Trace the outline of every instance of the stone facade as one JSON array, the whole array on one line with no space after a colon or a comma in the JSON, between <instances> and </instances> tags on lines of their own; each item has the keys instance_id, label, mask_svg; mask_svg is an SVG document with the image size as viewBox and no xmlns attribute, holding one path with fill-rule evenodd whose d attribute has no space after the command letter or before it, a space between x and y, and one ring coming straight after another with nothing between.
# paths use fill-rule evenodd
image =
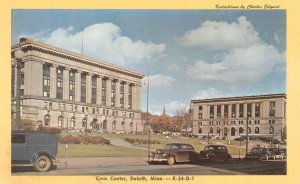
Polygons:
<instances>
[{"instance_id":1,"label":"stone facade","mask_svg":"<svg viewBox=\"0 0 300 184\"><path fill-rule=\"evenodd\" d=\"M22 60L21 67L21 115L22 119L30 119L45 126L75 129L85 128L110 132L140 133L143 129L143 125L141 119L140 101L141 95L141 82L144 74L115 65L106 63L92 58L68 51L42 43L29 39L21 38L19 44L12 46L12 85L16 86L16 60L14 57L14 51L19 47L25 52L25 56ZM16 87L12 87L12 104L15 104L15 95ZM14 110L14 105L11 106Z\"/></svg>"},{"instance_id":2,"label":"stone facade","mask_svg":"<svg viewBox=\"0 0 300 184\"><path fill-rule=\"evenodd\" d=\"M221 98L197 100L191 100L191 106L193 113L193 134L201 136L218 136L227 138L231 140L238 137L247 135L246 134L247 119L248 121L248 133L250 137L256 137L260 136L269 137L273 136L274 139L282 140L284 137L286 126L286 94L271 94L269 95L251 96L237 97Z\"/></svg>"}]
</instances>

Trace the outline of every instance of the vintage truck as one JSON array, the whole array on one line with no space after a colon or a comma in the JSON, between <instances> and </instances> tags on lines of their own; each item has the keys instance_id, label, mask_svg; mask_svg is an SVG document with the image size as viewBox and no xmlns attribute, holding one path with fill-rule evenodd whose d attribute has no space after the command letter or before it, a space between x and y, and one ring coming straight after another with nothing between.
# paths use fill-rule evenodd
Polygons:
<instances>
[{"instance_id":1,"label":"vintage truck","mask_svg":"<svg viewBox=\"0 0 300 184\"><path fill-rule=\"evenodd\" d=\"M57 152L58 142L58 138L55 133L51 133L35 131L13 131L11 135L12 147L11 145L12 150L11 155L12 162L12 166L34 166L35 170L40 172L44 172L48 171L52 168L54 168L54 163Z\"/></svg>"}]
</instances>

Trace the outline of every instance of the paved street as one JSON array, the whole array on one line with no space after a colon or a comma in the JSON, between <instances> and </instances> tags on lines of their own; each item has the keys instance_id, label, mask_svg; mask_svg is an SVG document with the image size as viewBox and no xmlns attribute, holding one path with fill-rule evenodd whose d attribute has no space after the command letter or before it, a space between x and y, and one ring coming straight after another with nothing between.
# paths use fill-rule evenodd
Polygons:
<instances>
[{"instance_id":1,"label":"paved street","mask_svg":"<svg viewBox=\"0 0 300 184\"><path fill-rule=\"evenodd\" d=\"M286 174L286 164L285 160L265 161L252 161L234 160L228 163L200 163L195 165L191 164L178 164L171 166L163 164L150 165L146 162L146 158L132 157L106 157L102 158L75 158L69 159L67 168L63 161L59 164L57 169L44 173L35 172L32 168L13 168L13 175L246 175L250 174L261 175L281 175Z\"/></svg>"}]
</instances>

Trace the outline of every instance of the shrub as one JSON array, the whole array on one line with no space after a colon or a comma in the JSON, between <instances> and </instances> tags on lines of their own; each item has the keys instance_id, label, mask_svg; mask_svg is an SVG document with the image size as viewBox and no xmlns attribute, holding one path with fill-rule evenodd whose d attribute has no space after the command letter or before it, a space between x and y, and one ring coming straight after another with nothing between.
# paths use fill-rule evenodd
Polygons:
<instances>
[{"instance_id":1,"label":"shrub","mask_svg":"<svg viewBox=\"0 0 300 184\"><path fill-rule=\"evenodd\" d=\"M76 136L68 135L66 136L59 136L59 143L66 144L91 144L110 144L110 141L99 136Z\"/></svg>"}]
</instances>

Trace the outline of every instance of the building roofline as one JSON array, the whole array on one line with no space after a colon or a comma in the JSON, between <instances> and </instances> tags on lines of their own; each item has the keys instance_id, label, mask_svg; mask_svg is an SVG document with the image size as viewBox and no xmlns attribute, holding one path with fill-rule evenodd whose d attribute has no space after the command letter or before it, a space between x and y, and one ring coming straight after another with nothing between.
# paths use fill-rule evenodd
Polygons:
<instances>
[{"instance_id":1,"label":"building roofline","mask_svg":"<svg viewBox=\"0 0 300 184\"><path fill-rule=\"evenodd\" d=\"M17 44L11 46L11 50L12 52L19 47L23 48L30 47L30 46L35 48L42 49L58 54L65 55L66 57L75 59L95 65L101 66L101 67L112 70L116 70L123 73L127 73L134 76L142 79L145 75L143 73L113 64L102 61L89 56L82 55L72 51L70 51L57 47L44 43L28 38L20 38L20 42Z\"/></svg>"},{"instance_id":2,"label":"building roofline","mask_svg":"<svg viewBox=\"0 0 300 184\"><path fill-rule=\"evenodd\" d=\"M247 96L229 97L215 98L207 99L203 99L191 100L191 103L200 103L217 102L235 101L250 100L265 99L282 98L286 99L286 94L284 93L278 93L280 94L276 94L258 95Z\"/></svg>"}]
</instances>

